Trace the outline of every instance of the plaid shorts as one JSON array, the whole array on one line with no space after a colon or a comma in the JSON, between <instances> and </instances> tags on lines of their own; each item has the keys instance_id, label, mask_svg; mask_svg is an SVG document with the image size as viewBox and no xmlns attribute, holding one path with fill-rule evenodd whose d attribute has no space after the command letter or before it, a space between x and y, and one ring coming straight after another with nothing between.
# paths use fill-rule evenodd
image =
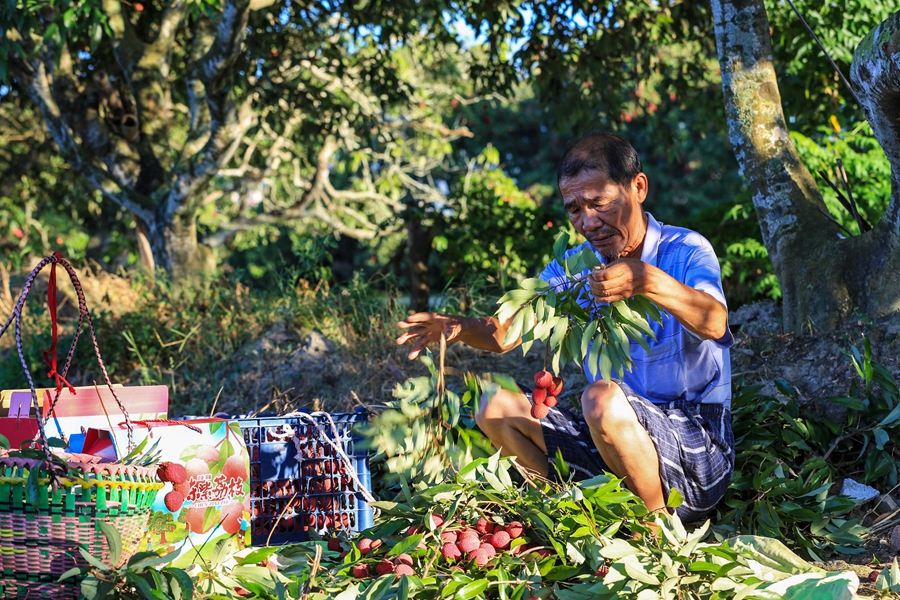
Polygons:
<instances>
[{"instance_id":1,"label":"plaid shorts","mask_svg":"<svg viewBox=\"0 0 900 600\"><path fill-rule=\"evenodd\" d=\"M625 384L616 382L628 398L640 422L647 431L658 451L661 482L664 494L668 497L670 489L674 488L684 496L684 502L675 510L684 523L698 521L707 517L724 495L730 484L735 455L730 413L723 405L690 403L682 400L666 404L655 404L639 396ZM570 411L557 405L541 423L552 471L558 450L576 480L582 480L610 471L593 442L585 418L576 418Z\"/></svg>"}]
</instances>

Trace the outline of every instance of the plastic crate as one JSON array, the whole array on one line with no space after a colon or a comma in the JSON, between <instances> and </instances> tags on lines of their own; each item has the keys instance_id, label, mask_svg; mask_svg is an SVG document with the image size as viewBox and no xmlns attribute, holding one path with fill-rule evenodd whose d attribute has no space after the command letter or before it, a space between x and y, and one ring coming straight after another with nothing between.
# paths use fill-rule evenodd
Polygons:
<instances>
[{"instance_id":1,"label":"plastic crate","mask_svg":"<svg viewBox=\"0 0 900 600\"><path fill-rule=\"evenodd\" d=\"M373 512L349 474L343 461L329 444L322 440L320 431L305 418L295 417L236 418L242 430L250 457L251 531L253 545L275 545L306 541L310 528L320 533L337 530L361 531L373 525ZM337 442L353 463L360 483L371 493L371 478L368 452L357 449L361 439L352 432L353 425L366 421L366 412L361 410L353 413L329 413L338 431L338 437L335 441L331 425L325 415L311 415L328 438Z\"/></svg>"}]
</instances>

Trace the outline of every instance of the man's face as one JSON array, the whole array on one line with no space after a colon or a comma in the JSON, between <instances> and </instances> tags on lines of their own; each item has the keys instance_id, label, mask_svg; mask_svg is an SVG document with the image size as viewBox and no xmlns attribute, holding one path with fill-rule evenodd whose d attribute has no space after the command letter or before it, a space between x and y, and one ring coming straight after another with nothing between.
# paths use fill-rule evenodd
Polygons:
<instances>
[{"instance_id":1,"label":"man's face","mask_svg":"<svg viewBox=\"0 0 900 600\"><path fill-rule=\"evenodd\" d=\"M560 189L568 215L576 230L609 262L622 257L641 257L635 252L641 247L646 231L646 224L641 205L647 195L647 177L642 173L638 174L627 187L611 182L601 170L589 170L560 181Z\"/></svg>"}]
</instances>

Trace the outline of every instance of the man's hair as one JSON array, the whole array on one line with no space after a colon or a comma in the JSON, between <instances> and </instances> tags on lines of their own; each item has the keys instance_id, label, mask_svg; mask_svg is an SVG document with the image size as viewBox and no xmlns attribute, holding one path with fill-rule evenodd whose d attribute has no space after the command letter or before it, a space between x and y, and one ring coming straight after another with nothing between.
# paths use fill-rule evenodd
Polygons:
<instances>
[{"instance_id":1,"label":"man's hair","mask_svg":"<svg viewBox=\"0 0 900 600\"><path fill-rule=\"evenodd\" d=\"M636 151L630 143L616 134L600 131L593 131L581 137L570 144L557 167L557 185L563 180L577 175L583 171L592 170L601 170L611 182L626 186L630 184L636 175L642 172L642 164Z\"/></svg>"}]
</instances>

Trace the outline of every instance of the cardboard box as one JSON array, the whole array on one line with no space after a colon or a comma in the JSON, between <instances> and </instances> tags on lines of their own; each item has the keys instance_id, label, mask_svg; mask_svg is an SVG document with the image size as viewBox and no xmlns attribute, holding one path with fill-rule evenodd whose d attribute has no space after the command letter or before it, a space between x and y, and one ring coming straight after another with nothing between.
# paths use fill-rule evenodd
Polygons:
<instances>
[{"instance_id":1,"label":"cardboard box","mask_svg":"<svg viewBox=\"0 0 900 600\"><path fill-rule=\"evenodd\" d=\"M249 457L242 432L237 422L220 419L201 419L183 422L147 423L148 427L138 427L133 430L135 444L148 437L145 451L154 447L161 452L160 479L167 479L165 488L158 492L149 524L147 548L164 553L178 552L172 566L185 567L210 558L215 547L223 540L235 551L250 545L250 500ZM122 423L114 430L88 429L84 446L85 452L114 458L124 453L127 447L127 434Z\"/></svg>"}]
</instances>

